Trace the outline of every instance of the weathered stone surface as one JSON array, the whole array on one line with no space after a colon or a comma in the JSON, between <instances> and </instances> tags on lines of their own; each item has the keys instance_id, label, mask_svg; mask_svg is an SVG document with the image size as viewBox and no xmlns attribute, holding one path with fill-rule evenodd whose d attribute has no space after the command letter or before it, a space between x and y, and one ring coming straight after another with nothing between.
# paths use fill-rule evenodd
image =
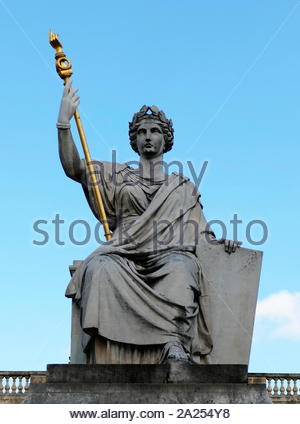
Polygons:
<instances>
[{"instance_id":1,"label":"weathered stone surface","mask_svg":"<svg viewBox=\"0 0 300 424\"><path fill-rule=\"evenodd\" d=\"M19 404L24 403L25 400L27 395L25 394L11 394L7 395L0 395L0 404Z\"/></svg>"},{"instance_id":2,"label":"weathered stone surface","mask_svg":"<svg viewBox=\"0 0 300 424\"><path fill-rule=\"evenodd\" d=\"M245 404L271 403L265 389L265 385L248 385L244 383L223 383L209 384L201 383L197 384L193 383L152 384L132 383L115 383L111 384L107 383L76 383L55 383L47 384L47 390L44 385L37 385L29 394L24 403L45 404L57 403L58 404L87 404L91 403L100 404L150 404L154 403L203 404L215 404L230 403Z\"/></svg>"},{"instance_id":3,"label":"weathered stone surface","mask_svg":"<svg viewBox=\"0 0 300 424\"><path fill-rule=\"evenodd\" d=\"M63 365L47 365L47 383L144 383L148 384L157 383L172 383L176 382L195 383L247 383L248 376L247 371L247 366L241 365L197 365L176 361L171 361L167 364L153 365L84 365L77 364Z\"/></svg>"},{"instance_id":4,"label":"weathered stone surface","mask_svg":"<svg viewBox=\"0 0 300 424\"><path fill-rule=\"evenodd\" d=\"M196 365L186 364L175 361L164 365L89 365L48 365L47 384L32 384L27 398L24 403L63 403L72 404L97 403L101 404L110 403L121 404L136 403L140 404L161 403L215 404L228 403L271 403L264 384L247 384L247 368L243 366L217 365Z\"/></svg>"},{"instance_id":5,"label":"weathered stone surface","mask_svg":"<svg viewBox=\"0 0 300 424\"><path fill-rule=\"evenodd\" d=\"M262 259L262 251L241 248L233 254L229 255L222 250L221 246L217 246L207 243L201 242L201 262L204 274L210 282L207 299L208 304L207 307L210 322L211 334L214 346L210 355L210 361L214 364L249 364L250 353L258 291L259 281Z\"/></svg>"}]
</instances>

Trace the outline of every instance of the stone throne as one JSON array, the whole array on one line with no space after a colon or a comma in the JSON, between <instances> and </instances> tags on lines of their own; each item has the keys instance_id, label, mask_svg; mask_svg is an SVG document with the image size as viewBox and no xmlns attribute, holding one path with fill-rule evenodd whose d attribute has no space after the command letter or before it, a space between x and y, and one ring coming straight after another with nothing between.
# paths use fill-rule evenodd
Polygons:
<instances>
[{"instance_id":1,"label":"stone throne","mask_svg":"<svg viewBox=\"0 0 300 424\"><path fill-rule=\"evenodd\" d=\"M243 365L248 367L258 291L262 257L262 251L240 248L234 254L228 255L222 245L214 245L203 241L201 247L202 257L202 270L210 282L208 292L203 300L207 303L207 310L209 311L208 324L213 340L213 349L211 353L206 359L205 363L216 364L236 364ZM160 356L161 345L138 347L128 344L114 342L99 338L91 350L92 354L86 355L83 351L81 343L84 336L80 326L80 310L77 304L72 300L72 319L70 364L79 364L97 363L104 364L155 364ZM69 269L72 276L81 261L74 261Z\"/></svg>"}]
</instances>

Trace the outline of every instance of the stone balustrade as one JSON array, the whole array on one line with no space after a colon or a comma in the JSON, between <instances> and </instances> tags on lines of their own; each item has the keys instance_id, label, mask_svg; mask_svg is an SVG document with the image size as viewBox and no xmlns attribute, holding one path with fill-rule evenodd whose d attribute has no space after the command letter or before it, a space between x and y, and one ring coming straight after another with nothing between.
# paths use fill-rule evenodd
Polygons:
<instances>
[{"instance_id":1,"label":"stone balustrade","mask_svg":"<svg viewBox=\"0 0 300 424\"><path fill-rule=\"evenodd\" d=\"M14 372L10 371L0 371L0 403L22 403L25 398L30 386L31 382L44 383L46 380L46 371L42 372L36 371L18 371Z\"/></svg>"},{"instance_id":2,"label":"stone balustrade","mask_svg":"<svg viewBox=\"0 0 300 424\"><path fill-rule=\"evenodd\" d=\"M258 373L260 374L252 373L248 373L248 383L261 383L266 384L266 389L273 403L300 403L300 374L282 373Z\"/></svg>"},{"instance_id":3,"label":"stone balustrade","mask_svg":"<svg viewBox=\"0 0 300 424\"><path fill-rule=\"evenodd\" d=\"M248 384L266 384L266 389L273 403L300 403L300 374L282 373L270 374L272 373L248 373ZM0 403L22 403L25 398L31 383L46 383L46 371L19 371L15 372L9 371L0 371Z\"/></svg>"}]
</instances>

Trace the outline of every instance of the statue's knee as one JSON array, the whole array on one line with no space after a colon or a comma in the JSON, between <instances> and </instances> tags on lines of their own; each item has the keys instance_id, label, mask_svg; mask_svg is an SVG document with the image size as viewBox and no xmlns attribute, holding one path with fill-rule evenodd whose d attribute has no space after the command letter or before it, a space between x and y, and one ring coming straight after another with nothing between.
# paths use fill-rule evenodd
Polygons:
<instances>
[{"instance_id":1,"label":"statue's knee","mask_svg":"<svg viewBox=\"0 0 300 424\"><path fill-rule=\"evenodd\" d=\"M105 257L101 259L101 260L98 264L98 266L96 270L96 273L101 277L102 275L102 278L105 274L110 273L113 271L114 265L114 261L108 257Z\"/></svg>"},{"instance_id":2,"label":"statue's knee","mask_svg":"<svg viewBox=\"0 0 300 424\"><path fill-rule=\"evenodd\" d=\"M170 261L171 267L178 270L184 268L190 264L191 259L185 256L177 254L174 254L170 256Z\"/></svg>"},{"instance_id":3,"label":"statue's knee","mask_svg":"<svg viewBox=\"0 0 300 424\"><path fill-rule=\"evenodd\" d=\"M91 279L102 280L103 280L103 278L107 273L108 272L112 270L113 262L109 257L100 257L98 258L93 260L88 266L87 273L87 277Z\"/></svg>"},{"instance_id":4,"label":"statue's knee","mask_svg":"<svg viewBox=\"0 0 300 424\"><path fill-rule=\"evenodd\" d=\"M184 255L174 254L175 255L171 255L170 262L171 271L177 274L187 273L192 273L197 272L197 266L195 262L192 258L189 257Z\"/></svg>"}]
</instances>

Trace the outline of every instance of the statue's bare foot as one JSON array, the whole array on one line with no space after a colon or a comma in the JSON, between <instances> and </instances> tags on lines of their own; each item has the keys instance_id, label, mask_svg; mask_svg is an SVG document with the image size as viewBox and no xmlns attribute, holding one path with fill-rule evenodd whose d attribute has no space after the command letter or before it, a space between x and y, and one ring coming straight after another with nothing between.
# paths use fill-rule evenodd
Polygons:
<instances>
[{"instance_id":1,"label":"statue's bare foot","mask_svg":"<svg viewBox=\"0 0 300 424\"><path fill-rule=\"evenodd\" d=\"M168 352L166 360L168 361L171 360L175 360L179 361L190 362L190 354L186 352L182 345L176 344L172 345L171 345Z\"/></svg>"}]
</instances>

